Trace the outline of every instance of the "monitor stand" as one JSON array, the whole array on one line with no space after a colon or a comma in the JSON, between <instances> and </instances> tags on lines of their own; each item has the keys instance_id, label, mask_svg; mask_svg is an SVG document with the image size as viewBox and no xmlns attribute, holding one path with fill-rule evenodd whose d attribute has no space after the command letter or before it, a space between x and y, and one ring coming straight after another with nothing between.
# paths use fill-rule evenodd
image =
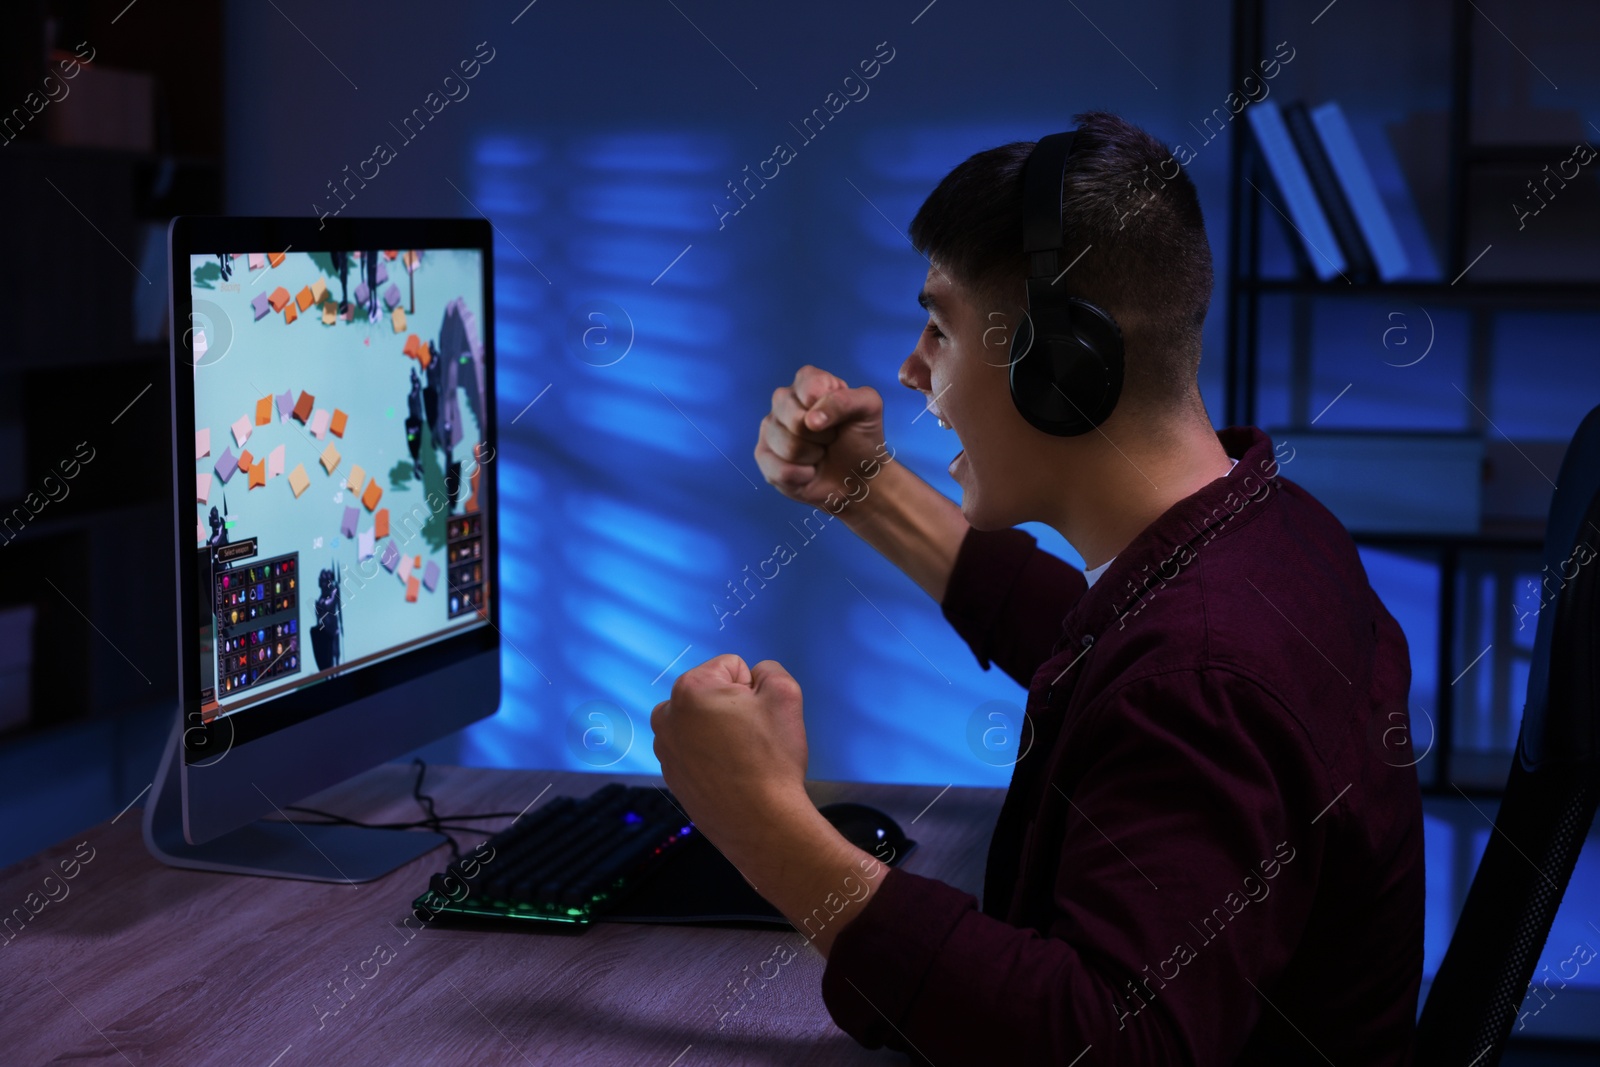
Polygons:
<instances>
[{"instance_id":1,"label":"monitor stand","mask_svg":"<svg viewBox=\"0 0 1600 1067\"><path fill-rule=\"evenodd\" d=\"M199 845L184 838L181 789L183 721L180 715L166 744L143 816L143 833L148 850L168 866L226 873L352 884L375 880L445 843L446 838L439 833L258 820Z\"/></svg>"}]
</instances>

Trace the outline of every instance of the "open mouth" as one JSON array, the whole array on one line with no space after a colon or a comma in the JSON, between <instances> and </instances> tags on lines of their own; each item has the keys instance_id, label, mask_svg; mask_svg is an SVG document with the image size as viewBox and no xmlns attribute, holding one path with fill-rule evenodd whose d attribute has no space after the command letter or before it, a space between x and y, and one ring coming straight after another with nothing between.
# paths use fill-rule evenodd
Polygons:
<instances>
[{"instance_id":1,"label":"open mouth","mask_svg":"<svg viewBox=\"0 0 1600 1067\"><path fill-rule=\"evenodd\" d=\"M939 427L945 430L953 430L953 425L942 413L935 404L929 403L928 412L933 415ZM963 460L965 450L961 450L951 461L948 468L951 475L955 475L959 463Z\"/></svg>"}]
</instances>

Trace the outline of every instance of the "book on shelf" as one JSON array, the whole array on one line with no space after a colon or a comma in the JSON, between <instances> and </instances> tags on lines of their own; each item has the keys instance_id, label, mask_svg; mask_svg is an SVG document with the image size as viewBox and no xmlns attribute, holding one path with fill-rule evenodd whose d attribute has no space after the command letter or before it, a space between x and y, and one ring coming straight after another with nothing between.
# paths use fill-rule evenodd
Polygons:
<instances>
[{"instance_id":1,"label":"book on shelf","mask_svg":"<svg viewBox=\"0 0 1600 1067\"><path fill-rule=\"evenodd\" d=\"M1261 155L1269 182L1282 205L1280 209L1300 240L1289 242L1302 268L1308 270L1321 282L1344 276L1348 262L1286 124L1282 111L1274 100L1267 99L1246 108L1246 114Z\"/></svg>"},{"instance_id":2,"label":"book on shelf","mask_svg":"<svg viewBox=\"0 0 1600 1067\"><path fill-rule=\"evenodd\" d=\"M1348 264L1346 275L1352 282L1365 283L1373 281L1376 276L1374 261L1359 227L1351 205L1346 198L1323 143L1304 103L1294 102L1283 108L1283 119L1291 139L1300 156L1308 177Z\"/></svg>"},{"instance_id":3,"label":"book on shelf","mask_svg":"<svg viewBox=\"0 0 1600 1067\"><path fill-rule=\"evenodd\" d=\"M1386 282L1398 280L1408 273L1410 264L1393 219L1380 194L1368 162L1360 150L1343 110L1337 102L1330 101L1308 111L1310 123L1314 127L1324 155L1337 181L1338 190L1353 217L1379 280Z\"/></svg>"}]
</instances>

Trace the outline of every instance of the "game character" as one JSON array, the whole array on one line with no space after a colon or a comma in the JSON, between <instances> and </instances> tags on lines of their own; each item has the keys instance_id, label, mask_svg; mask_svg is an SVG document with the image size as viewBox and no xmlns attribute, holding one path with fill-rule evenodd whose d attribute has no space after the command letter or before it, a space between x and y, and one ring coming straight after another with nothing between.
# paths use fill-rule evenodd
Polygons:
<instances>
[{"instance_id":1,"label":"game character","mask_svg":"<svg viewBox=\"0 0 1600 1067\"><path fill-rule=\"evenodd\" d=\"M315 602L316 618L311 635L314 657L319 670L326 670L340 663L342 628L342 610L339 580L336 569L331 566L320 570L318 581L320 593Z\"/></svg>"},{"instance_id":2,"label":"game character","mask_svg":"<svg viewBox=\"0 0 1600 1067\"><path fill-rule=\"evenodd\" d=\"M348 295L349 252L338 251L331 254L332 262L339 275L341 290L341 296L338 308L338 315L348 322L350 315L350 308Z\"/></svg>"},{"instance_id":3,"label":"game character","mask_svg":"<svg viewBox=\"0 0 1600 1067\"><path fill-rule=\"evenodd\" d=\"M420 480L423 476L423 466L420 460L423 397L422 386L415 367L410 369L410 391L408 397L408 415L405 421L408 448L412 456L415 477Z\"/></svg>"},{"instance_id":4,"label":"game character","mask_svg":"<svg viewBox=\"0 0 1600 1067\"><path fill-rule=\"evenodd\" d=\"M209 519L211 534L207 541L208 545L215 547L227 544L228 540L224 514L219 513L218 507L214 505L210 508ZM227 503L224 499L224 509Z\"/></svg>"}]
</instances>

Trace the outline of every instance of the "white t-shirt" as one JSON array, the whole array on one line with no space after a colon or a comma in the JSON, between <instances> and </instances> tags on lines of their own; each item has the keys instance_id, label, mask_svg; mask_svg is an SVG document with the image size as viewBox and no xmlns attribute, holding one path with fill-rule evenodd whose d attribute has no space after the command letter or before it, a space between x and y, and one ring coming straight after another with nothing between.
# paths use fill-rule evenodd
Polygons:
<instances>
[{"instance_id":1,"label":"white t-shirt","mask_svg":"<svg viewBox=\"0 0 1600 1067\"><path fill-rule=\"evenodd\" d=\"M1110 565L1115 558L1114 557L1098 567L1084 570L1084 575L1088 586L1092 586ZM1230 469L1228 475L1237 466L1238 460L1230 458Z\"/></svg>"}]
</instances>

